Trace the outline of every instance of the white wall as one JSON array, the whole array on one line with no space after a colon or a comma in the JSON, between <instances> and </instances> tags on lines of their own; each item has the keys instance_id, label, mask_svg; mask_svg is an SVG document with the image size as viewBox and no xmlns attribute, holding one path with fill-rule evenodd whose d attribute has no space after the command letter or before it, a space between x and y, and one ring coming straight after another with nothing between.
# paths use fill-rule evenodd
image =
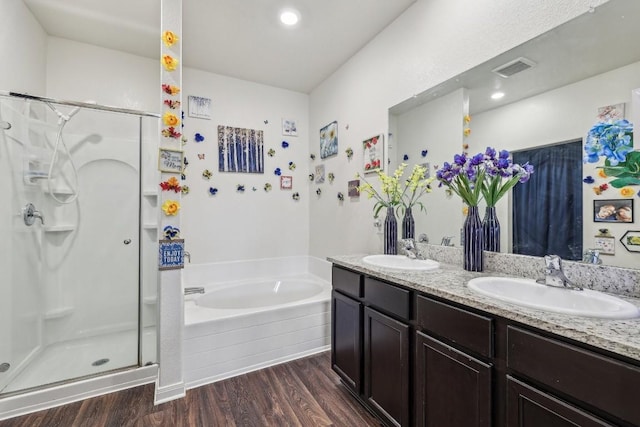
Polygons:
<instances>
[{"instance_id":1,"label":"white wall","mask_svg":"<svg viewBox=\"0 0 640 427\"><path fill-rule=\"evenodd\" d=\"M85 101L94 101L99 104L152 112L158 112L160 105L160 79L159 62L130 54L55 37L49 37L47 45L47 96L62 100Z\"/></svg>"},{"instance_id":2,"label":"white wall","mask_svg":"<svg viewBox=\"0 0 640 427\"><path fill-rule=\"evenodd\" d=\"M462 152L463 134L463 118L465 114L466 92L463 88L450 94L395 117L397 128L394 148L397 154L397 161L401 162L406 153L409 157L408 164L429 162L431 176L435 175L434 166L442 166L444 161L452 162L455 154ZM438 181L433 181L432 191L421 199L427 210L426 214L418 209L412 209L416 227L416 238L422 233L427 233L430 243L439 244L443 237L453 237L452 242L458 245L461 228L464 220L462 201L456 196L448 196L442 188L438 188ZM427 156L423 158L420 151L428 149Z\"/></svg>"},{"instance_id":3,"label":"white wall","mask_svg":"<svg viewBox=\"0 0 640 427\"><path fill-rule=\"evenodd\" d=\"M597 111L599 107L621 103L626 103L626 117L630 119L631 97L631 90L640 87L640 63L636 63L530 98L473 116L472 127L473 131L469 139L473 147L472 152L482 151L486 145L510 151L584 138L593 124L597 122ZM622 199L619 190L611 187L598 196L593 192L593 187L609 181L598 177L596 164L584 164L583 169L583 176L590 175L596 179L596 184L583 184L583 245L585 249L594 246L594 238L599 228L608 228L616 238L616 256L602 256L603 262L609 265L633 267L638 265L637 255L626 251L619 241L625 231L634 227L628 224L605 223L593 223L593 199ZM507 226L509 219L507 201L506 197L498 203L497 207L500 223ZM507 243L503 238L502 247L506 248ZM635 142L636 149L639 143Z\"/></svg>"},{"instance_id":4,"label":"white wall","mask_svg":"<svg viewBox=\"0 0 640 427\"><path fill-rule=\"evenodd\" d=\"M189 117L185 106L184 135L189 139L184 148L189 164L186 169L186 180L182 182L190 188L189 194L183 197L182 224L186 246L193 264L299 255L307 255L308 249L309 209L309 187L307 179L310 163L309 158L308 95L186 68L183 75L184 86L183 93L185 105L190 95L212 99L212 120ZM265 167L264 174L218 172L218 144L217 129L218 125L264 130ZM296 119L299 136L282 136L281 118ZM274 174L275 168L281 168L282 175L293 176L293 190L280 190L280 177ZM211 179L205 179L202 174L206 168L213 173ZM195 142L195 132L205 136L204 142ZM300 201L292 200L292 192L300 193ZM270 192L264 192L265 182L273 185ZM219 190L215 196L209 195L210 186ZM245 185L244 193L237 192L237 184ZM290 171L287 164L292 161L296 164L295 170ZM276 150L272 158L265 153L270 149ZM288 148L282 148L282 140L290 143ZM204 159L199 159L198 154L204 154Z\"/></svg>"},{"instance_id":5,"label":"white wall","mask_svg":"<svg viewBox=\"0 0 640 427\"><path fill-rule=\"evenodd\" d=\"M419 0L330 77L312 91L310 98L310 142L313 151L318 143L317 129L334 120L340 124L339 143L339 155L324 162L336 175L336 184L346 188L346 183L358 169L363 154L359 149L362 140L388 130L388 108L408 98L448 79L587 11L589 7L604 3L585 0L566 1L542 0L537 2L441 0ZM311 208L310 254L321 257L334 254L360 252L379 252L381 246L372 226L371 211L373 202L362 199L358 202L350 201L340 208L333 207L334 199L322 198L319 204ZM344 155L344 149L350 145L355 151L354 159L349 162Z\"/></svg>"}]
</instances>

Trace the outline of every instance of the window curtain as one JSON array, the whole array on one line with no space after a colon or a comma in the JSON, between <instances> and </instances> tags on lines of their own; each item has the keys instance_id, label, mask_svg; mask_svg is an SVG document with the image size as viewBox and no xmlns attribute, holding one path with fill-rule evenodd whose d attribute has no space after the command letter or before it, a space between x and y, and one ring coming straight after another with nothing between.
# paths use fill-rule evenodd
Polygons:
<instances>
[{"instance_id":1,"label":"window curtain","mask_svg":"<svg viewBox=\"0 0 640 427\"><path fill-rule=\"evenodd\" d=\"M515 185L513 192L513 252L519 254L542 256L549 254L555 254L566 260L581 260L583 251L582 184L582 140L577 140L566 143L523 151L513 152L513 162L520 164L528 162L534 166L535 170L529 182L524 185Z\"/></svg>"}]
</instances>

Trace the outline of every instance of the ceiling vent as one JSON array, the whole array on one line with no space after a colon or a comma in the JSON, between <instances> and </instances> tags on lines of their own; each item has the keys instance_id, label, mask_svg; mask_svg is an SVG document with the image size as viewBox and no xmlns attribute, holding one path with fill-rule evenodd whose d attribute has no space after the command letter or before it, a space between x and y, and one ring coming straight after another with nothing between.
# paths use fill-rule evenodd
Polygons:
<instances>
[{"instance_id":1,"label":"ceiling vent","mask_svg":"<svg viewBox=\"0 0 640 427\"><path fill-rule=\"evenodd\" d=\"M529 59L522 57L516 59L494 69L491 71L503 77L507 78L533 67L537 64Z\"/></svg>"}]
</instances>

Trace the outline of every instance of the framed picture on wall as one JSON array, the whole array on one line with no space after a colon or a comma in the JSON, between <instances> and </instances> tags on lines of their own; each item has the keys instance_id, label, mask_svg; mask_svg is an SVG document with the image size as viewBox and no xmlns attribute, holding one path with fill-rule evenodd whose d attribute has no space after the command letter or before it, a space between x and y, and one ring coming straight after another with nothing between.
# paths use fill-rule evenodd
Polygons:
<instances>
[{"instance_id":1,"label":"framed picture on wall","mask_svg":"<svg viewBox=\"0 0 640 427\"><path fill-rule=\"evenodd\" d=\"M284 190L287 190L292 189L292 176L281 176L280 179L280 188Z\"/></svg>"},{"instance_id":2,"label":"framed picture on wall","mask_svg":"<svg viewBox=\"0 0 640 427\"><path fill-rule=\"evenodd\" d=\"M384 169L384 138L383 134L379 134L363 141L363 148L364 152L363 161L363 168L365 173L375 172Z\"/></svg>"},{"instance_id":3,"label":"framed picture on wall","mask_svg":"<svg viewBox=\"0 0 640 427\"><path fill-rule=\"evenodd\" d=\"M184 155L184 151L162 148L159 149L158 164L158 170L162 172L169 173L175 173L177 174L182 173L183 167Z\"/></svg>"},{"instance_id":4,"label":"framed picture on wall","mask_svg":"<svg viewBox=\"0 0 640 427\"><path fill-rule=\"evenodd\" d=\"M633 223L634 221L633 199L616 199L614 200L594 200L593 204L594 206L594 222L626 223Z\"/></svg>"},{"instance_id":5,"label":"framed picture on wall","mask_svg":"<svg viewBox=\"0 0 640 427\"><path fill-rule=\"evenodd\" d=\"M630 252L636 252L640 253L640 230L628 230L620 239L620 241L625 248Z\"/></svg>"},{"instance_id":6,"label":"framed picture on wall","mask_svg":"<svg viewBox=\"0 0 640 427\"><path fill-rule=\"evenodd\" d=\"M338 125L337 121L335 121L320 129L320 151L321 159L323 159L337 154L338 150Z\"/></svg>"}]
</instances>

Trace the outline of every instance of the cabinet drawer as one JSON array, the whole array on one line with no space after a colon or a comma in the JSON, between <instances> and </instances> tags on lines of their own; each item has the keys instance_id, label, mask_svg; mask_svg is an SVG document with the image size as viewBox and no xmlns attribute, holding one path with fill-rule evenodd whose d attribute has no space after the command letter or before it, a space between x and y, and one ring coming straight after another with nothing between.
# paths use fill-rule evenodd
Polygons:
<instances>
[{"instance_id":1,"label":"cabinet drawer","mask_svg":"<svg viewBox=\"0 0 640 427\"><path fill-rule=\"evenodd\" d=\"M418 326L433 333L456 343L485 357L493 357L493 320L489 318L422 296L418 296L416 316Z\"/></svg>"},{"instance_id":2,"label":"cabinet drawer","mask_svg":"<svg viewBox=\"0 0 640 427\"><path fill-rule=\"evenodd\" d=\"M635 391L640 390L640 368L563 342L545 337L510 325L507 330L507 367L552 388L609 413L634 425L640 425L640 406L637 402L637 395Z\"/></svg>"},{"instance_id":3,"label":"cabinet drawer","mask_svg":"<svg viewBox=\"0 0 640 427\"><path fill-rule=\"evenodd\" d=\"M369 277L365 277L365 299L367 303L389 313L397 316L408 321L410 314L410 291L389 284Z\"/></svg>"},{"instance_id":4,"label":"cabinet drawer","mask_svg":"<svg viewBox=\"0 0 640 427\"><path fill-rule=\"evenodd\" d=\"M350 295L357 298L361 298L363 295L363 285L362 276L357 273L333 266L332 269L332 280L333 288L340 291L345 294Z\"/></svg>"}]
</instances>

